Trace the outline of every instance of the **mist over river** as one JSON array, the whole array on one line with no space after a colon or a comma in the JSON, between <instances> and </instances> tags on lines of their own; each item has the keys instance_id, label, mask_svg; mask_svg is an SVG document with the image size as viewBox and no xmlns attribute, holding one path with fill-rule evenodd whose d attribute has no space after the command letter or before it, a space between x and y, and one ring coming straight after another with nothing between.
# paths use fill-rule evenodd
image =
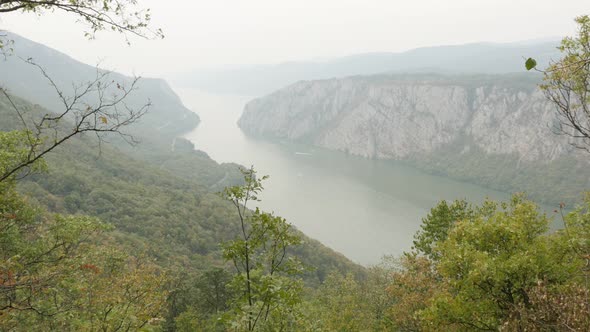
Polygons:
<instances>
[{"instance_id":1,"label":"mist over river","mask_svg":"<svg viewBox=\"0 0 590 332\"><path fill-rule=\"evenodd\" d=\"M271 175L266 184L260 207L267 211L274 211L309 236L342 253L354 261L366 265L378 263L382 255L398 255L411 247L413 235L418 229L422 219L438 201L465 198L474 202L480 202L486 197L505 200L509 195L474 185L428 174L396 162L363 159L338 152L328 151L319 148L289 144L285 142L274 143L248 137L238 128L237 123L244 106L252 97L210 94L190 89L175 89L187 107L199 114L201 122L197 128L186 136L199 150L203 150L218 162L233 162L248 166L253 165L260 175Z\"/></svg>"}]
</instances>

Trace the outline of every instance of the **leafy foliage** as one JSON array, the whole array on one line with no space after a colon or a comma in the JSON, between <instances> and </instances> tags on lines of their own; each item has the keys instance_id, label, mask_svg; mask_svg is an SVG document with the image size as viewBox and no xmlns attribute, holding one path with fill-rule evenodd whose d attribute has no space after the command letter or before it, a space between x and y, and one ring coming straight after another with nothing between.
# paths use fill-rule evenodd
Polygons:
<instances>
[{"instance_id":1,"label":"leafy foliage","mask_svg":"<svg viewBox=\"0 0 590 332\"><path fill-rule=\"evenodd\" d=\"M364 278L358 278L351 274L343 275L337 272L331 273L323 284L315 293L316 300L305 304L308 308L305 324L301 324L309 331L384 331L391 330L393 326L387 311L396 300L385 290L392 280L392 268L389 261L385 260L382 265L371 267Z\"/></svg>"},{"instance_id":2,"label":"leafy foliage","mask_svg":"<svg viewBox=\"0 0 590 332\"><path fill-rule=\"evenodd\" d=\"M152 262L143 262L124 253L115 246L100 244L105 238L101 234L111 228L92 217L50 214L26 201L15 191L15 182L5 182L0 190L0 329L22 331L39 330L116 331L122 329L137 329L148 324L160 315L167 296L163 288L166 277ZM18 145L0 144L5 155L19 150Z\"/></svg>"},{"instance_id":3,"label":"leafy foliage","mask_svg":"<svg viewBox=\"0 0 590 332\"><path fill-rule=\"evenodd\" d=\"M566 217L567 229L548 234L549 219L538 211L537 206L520 195L515 195L509 203L484 202L480 207L466 209L469 213L450 223L448 206L444 202L438 205L425 220L420 234L423 239L438 239L428 242L427 248L437 254L422 256L420 250L405 257L402 271L394 275L394 281L388 290L400 300L392 306L393 319L401 330L428 330L443 327L453 330L495 330L502 328L509 330L537 329L542 326L552 325L562 329L576 318L577 329L581 331L588 328L586 320L581 318L588 314L588 301L583 297L589 287L585 281L589 235L586 210L575 211ZM567 298L571 303L562 306L560 311L551 306Z\"/></svg>"},{"instance_id":4,"label":"leafy foliage","mask_svg":"<svg viewBox=\"0 0 590 332\"><path fill-rule=\"evenodd\" d=\"M534 69L537 65L537 61L536 60L532 58L528 58L525 62L525 68L528 70Z\"/></svg>"},{"instance_id":5,"label":"leafy foliage","mask_svg":"<svg viewBox=\"0 0 590 332\"><path fill-rule=\"evenodd\" d=\"M300 303L301 281L297 276L303 272L303 268L298 259L288 256L288 250L292 247L301 244L301 238L283 218L261 211L258 207L251 213L247 208L247 203L259 201L258 197L263 188L262 181L268 177L257 178L254 168L243 170L245 185L226 188L221 196L233 203L237 211L241 232L239 237L222 245L224 258L233 263L237 273L230 284L231 289L238 296L231 301L231 312L227 317L234 329L251 331L258 330L268 331L283 330L292 325L297 315L296 306Z\"/></svg>"},{"instance_id":6,"label":"leafy foliage","mask_svg":"<svg viewBox=\"0 0 590 332\"><path fill-rule=\"evenodd\" d=\"M395 327L400 331L420 331L424 329L420 315L420 312L428 307L430 299L444 286L434 269L433 262L427 258L412 254L406 254L401 259L400 269L392 274L392 280L387 287L387 291L394 300L394 304L389 309L388 315L391 319Z\"/></svg>"},{"instance_id":7,"label":"leafy foliage","mask_svg":"<svg viewBox=\"0 0 590 332\"><path fill-rule=\"evenodd\" d=\"M446 239L449 231L454 225L457 222L467 218L474 213L468 203L463 200L456 200L449 205L444 199L436 207L432 208L426 218L422 219L421 230L416 233L413 248L419 253L428 257L433 260L438 260L440 255L436 250L436 245L441 241Z\"/></svg>"}]
</instances>

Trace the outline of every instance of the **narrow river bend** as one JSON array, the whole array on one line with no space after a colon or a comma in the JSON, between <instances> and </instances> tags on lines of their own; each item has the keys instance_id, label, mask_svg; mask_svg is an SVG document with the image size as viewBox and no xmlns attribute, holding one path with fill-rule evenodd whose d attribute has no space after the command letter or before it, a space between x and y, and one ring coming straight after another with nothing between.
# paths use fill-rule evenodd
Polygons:
<instances>
[{"instance_id":1,"label":"narrow river bend","mask_svg":"<svg viewBox=\"0 0 590 332\"><path fill-rule=\"evenodd\" d=\"M243 134L236 124L245 104L251 97L224 95L214 95L187 89L176 89L186 106L199 114L202 120L199 127L185 136L194 143L196 148L205 151L217 162L234 162L247 166L254 165L260 175L269 175L260 207L284 217L307 235L342 253L354 261L366 265L377 264L383 255L397 255L410 248L414 234L419 227L421 220L438 201L466 198L474 202L482 201L486 197L497 199L508 199L507 194L443 177L430 175L395 162L370 160L350 156L343 153L289 144L277 144L250 138Z\"/></svg>"}]
</instances>

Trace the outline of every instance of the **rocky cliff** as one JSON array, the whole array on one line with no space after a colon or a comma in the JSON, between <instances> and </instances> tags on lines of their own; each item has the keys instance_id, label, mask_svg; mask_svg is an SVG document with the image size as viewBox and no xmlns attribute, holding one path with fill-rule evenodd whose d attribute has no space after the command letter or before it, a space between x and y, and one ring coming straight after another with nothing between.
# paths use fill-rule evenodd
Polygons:
<instances>
[{"instance_id":1,"label":"rocky cliff","mask_svg":"<svg viewBox=\"0 0 590 332\"><path fill-rule=\"evenodd\" d=\"M568 186L569 180L556 179L548 181L540 179L543 185L514 185L534 173L545 178L557 176L550 170L565 163L566 168L559 171L577 171L584 186L589 185L584 165L590 157L574 149L567 137L554 135L550 129L556 122L554 108L536 87L540 77L518 75L449 77L426 75L373 76L301 82L249 103L239 121L239 126L250 135L298 141L369 158L404 160L433 172L440 173L510 191L523 190L538 192L546 188ZM547 199L548 193L543 193L543 199ZM572 191L569 196L578 195Z\"/></svg>"}]
</instances>

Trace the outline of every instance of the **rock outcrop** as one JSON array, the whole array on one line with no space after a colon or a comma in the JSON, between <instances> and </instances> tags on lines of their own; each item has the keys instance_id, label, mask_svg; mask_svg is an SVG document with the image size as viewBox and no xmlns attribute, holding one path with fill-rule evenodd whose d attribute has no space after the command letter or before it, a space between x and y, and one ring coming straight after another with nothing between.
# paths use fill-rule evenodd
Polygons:
<instances>
[{"instance_id":1,"label":"rock outcrop","mask_svg":"<svg viewBox=\"0 0 590 332\"><path fill-rule=\"evenodd\" d=\"M563 193L552 189L572 185L570 196L578 195L589 184L586 166L590 156L573 147L569 137L552 133L551 127L557 124L555 108L537 87L540 78L534 75L462 76L407 75L403 76L382 75L315 81L303 81L247 104L238 125L249 135L310 144L368 158L403 160L430 171L508 191L524 190L538 192L545 199L550 195ZM579 185L568 179L563 180L556 172L577 173ZM548 177L552 180L538 179L529 181L533 175L539 177ZM527 185L514 185L519 182Z\"/></svg>"},{"instance_id":2,"label":"rock outcrop","mask_svg":"<svg viewBox=\"0 0 590 332\"><path fill-rule=\"evenodd\" d=\"M432 154L451 145L460 145L463 152L476 147L487 154L503 154L516 155L524 161L551 161L574 151L566 137L553 135L550 128L556 120L553 106L547 101L531 79L525 79L521 76L483 77L480 83L471 78L440 77L362 77L300 82L263 98L254 100L247 105L238 125L248 134L310 143L319 146L369 158L388 159L407 159L416 155Z\"/></svg>"}]
</instances>

